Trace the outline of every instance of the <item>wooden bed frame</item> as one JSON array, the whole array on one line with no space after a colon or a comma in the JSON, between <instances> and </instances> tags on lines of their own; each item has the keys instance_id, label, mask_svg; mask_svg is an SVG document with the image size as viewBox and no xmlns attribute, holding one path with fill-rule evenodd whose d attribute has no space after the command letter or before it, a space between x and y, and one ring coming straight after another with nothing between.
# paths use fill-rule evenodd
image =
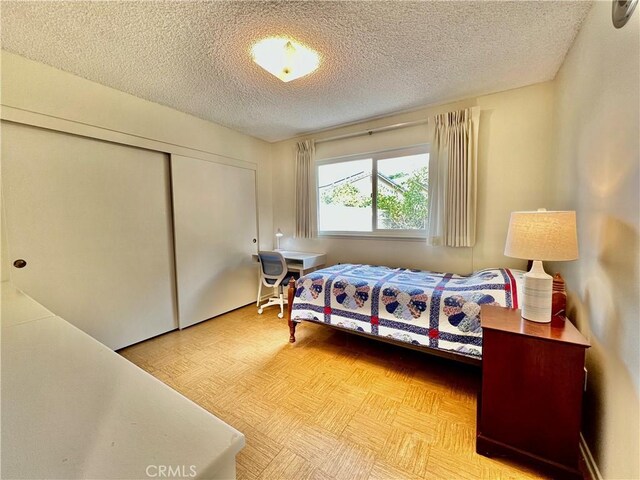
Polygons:
<instances>
[{"instance_id":1,"label":"wooden bed frame","mask_svg":"<svg viewBox=\"0 0 640 480\"><path fill-rule=\"evenodd\" d=\"M391 344L401 347L426 353L458 362L480 367L483 360L467 356L423 346L419 346L389 338L364 333L353 330L319 322L312 322L322 324L334 329ZM292 320L292 309L296 288L296 280L291 278L288 285L288 300L287 317L290 337L289 338L289 343L296 343L295 334L297 323Z\"/></svg>"}]
</instances>

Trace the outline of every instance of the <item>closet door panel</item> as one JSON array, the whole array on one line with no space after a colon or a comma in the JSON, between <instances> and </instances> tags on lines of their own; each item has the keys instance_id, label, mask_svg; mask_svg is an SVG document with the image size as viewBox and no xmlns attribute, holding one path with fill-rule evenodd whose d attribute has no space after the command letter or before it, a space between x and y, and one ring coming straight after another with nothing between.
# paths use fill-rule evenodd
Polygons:
<instances>
[{"instance_id":1,"label":"closet door panel","mask_svg":"<svg viewBox=\"0 0 640 480\"><path fill-rule=\"evenodd\" d=\"M255 182L255 171L176 155L172 155L172 177L178 294L179 322L181 328L213 317L255 301L257 290L257 267L250 256L257 251L257 228Z\"/></svg>"},{"instance_id":2,"label":"closet door panel","mask_svg":"<svg viewBox=\"0 0 640 480\"><path fill-rule=\"evenodd\" d=\"M12 266L10 276L13 283L46 307L110 347L116 349L177 328L171 226L169 160L166 154L20 125L3 122L2 160L3 164L3 192L7 217L8 245L11 262L22 257L28 265L20 269Z\"/></svg>"}]
</instances>

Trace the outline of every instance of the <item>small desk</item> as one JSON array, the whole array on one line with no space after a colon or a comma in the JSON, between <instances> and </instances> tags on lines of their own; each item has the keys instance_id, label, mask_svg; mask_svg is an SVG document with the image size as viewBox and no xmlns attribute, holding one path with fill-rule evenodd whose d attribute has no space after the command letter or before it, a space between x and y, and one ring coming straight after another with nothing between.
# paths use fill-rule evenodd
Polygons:
<instances>
[{"instance_id":1,"label":"small desk","mask_svg":"<svg viewBox=\"0 0 640 480\"><path fill-rule=\"evenodd\" d=\"M326 262L326 254L320 253L304 252L280 250L280 252L286 260L288 269L291 270L300 272L300 275L304 275L307 270L314 269L323 266Z\"/></svg>"},{"instance_id":2,"label":"small desk","mask_svg":"<svg viewBox=\"0 0 640 480\"><path fill-rule=\"evenodd\" d=\"M287 264L288 269L300 273L300 275L304 275L306 271L323 266L326 262L326 254L321 253L303 252L296 251L276 250L282 254ZM257 253L251 256L255 261L259 261Z\"/></svg>"}]
</instances>

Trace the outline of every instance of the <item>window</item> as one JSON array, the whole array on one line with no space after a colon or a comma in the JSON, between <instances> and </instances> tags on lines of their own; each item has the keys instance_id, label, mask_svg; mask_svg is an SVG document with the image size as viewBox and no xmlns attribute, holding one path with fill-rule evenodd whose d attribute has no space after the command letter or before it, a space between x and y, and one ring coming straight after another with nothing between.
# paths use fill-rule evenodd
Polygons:
<instances>
[{"instance_id":1,"label":"window","mask_svg":"<svg viewBox=\"0 0 640 480\"><path fill-rule=\"evenodd\" d=\"M318 219L319 233L326 235L340 235L425 237L428 202L428 164L429 156L427 145L398 150L386 151L319 161L317 165L318 193Z\"/></svg>"}]
</instances>

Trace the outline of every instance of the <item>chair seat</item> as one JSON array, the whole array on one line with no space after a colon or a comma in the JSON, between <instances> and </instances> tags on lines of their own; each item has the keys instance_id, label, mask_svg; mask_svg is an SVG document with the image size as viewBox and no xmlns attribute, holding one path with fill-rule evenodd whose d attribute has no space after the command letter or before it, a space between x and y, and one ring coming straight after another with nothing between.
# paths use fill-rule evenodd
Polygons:
<instances>
[{"instance_id":1,"label":"chair seat","mask_svg":"<svg viewBox=\"0 0 640 480\"><path fill-rule=\"evenodd\" d=\"M288 284L291 278L294 278L296 281L299 277L299 273L297 272L288 271L286 275L280 284L284 286ZM276 282L275 280L269 279L265 279L267 283L271 286L279 286Z\"/></svg>"}]
</instances>

